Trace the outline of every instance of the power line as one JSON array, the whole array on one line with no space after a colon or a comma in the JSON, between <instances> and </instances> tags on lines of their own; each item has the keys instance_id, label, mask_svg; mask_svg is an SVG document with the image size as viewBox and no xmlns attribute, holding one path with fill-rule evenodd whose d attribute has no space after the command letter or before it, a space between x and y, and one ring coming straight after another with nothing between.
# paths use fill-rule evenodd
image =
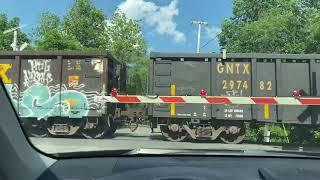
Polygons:
<instances>
[{"instance_id":1,"label":"power line","mask_svg":"<svg viewBox=\"0 0 320 180\"><path fill-rule=\"evenodd\" d=\"M200 47L203 48L216 39L214 38L211 39L205 43L205 44Z\"/></svg>"}]
</instances>

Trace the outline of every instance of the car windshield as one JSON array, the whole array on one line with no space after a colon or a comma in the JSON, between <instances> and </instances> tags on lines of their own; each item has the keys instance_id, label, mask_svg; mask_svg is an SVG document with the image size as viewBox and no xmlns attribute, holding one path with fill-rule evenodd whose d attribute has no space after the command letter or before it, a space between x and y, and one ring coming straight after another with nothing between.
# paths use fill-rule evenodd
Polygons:
<instances>
[{"instance_id":1,"label":"car windshield","mask_svg":"<svg viewBox=\"0 0 320 180\"><path fill-rule=\"evenodd\" d=\"M320 152L320 129L318 125L320 116L320 0L225 0L221 1L143 0L41 0L0 0L0 77L18 117L24 132L34 147L45 153L63 157L64 155L75 156L80 153L97 155L100 151L111 155L130 154L211 154L270 155L307 155L318 156Z\"/></svg>"}]
</instances>

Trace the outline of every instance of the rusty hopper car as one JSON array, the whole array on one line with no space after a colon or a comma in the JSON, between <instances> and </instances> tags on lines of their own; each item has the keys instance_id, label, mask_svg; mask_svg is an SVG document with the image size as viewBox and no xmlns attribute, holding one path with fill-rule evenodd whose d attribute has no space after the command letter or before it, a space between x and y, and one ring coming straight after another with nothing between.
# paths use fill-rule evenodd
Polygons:
<instances>
[{"instance_id":1,"label":"rusty hopper car","mask_svg":"<svg viewBox=\"0 0 320 180\"><path fill-rule=\"evenodd\" d=\"M31 135L43 137L49 134L54 135L72 135L79 133L88 138L101 138L107 135L112 135L116 129L114 119L118 117L121 110L120 105L110 104L105 104L95 100L97 96L106 95L111 92L111 88L115 88L125 92L126 72L125 66L114 60L110 55L102 53L82 52L0 52L0 75L5 85L15 107L17 112L21 119L24 126Z\"/></svg>"},{"instance_id":2,"label":"rusty hopper car","mask_svg":"<svg viewBox=\"0 0 320 180\"><path fill-rule=\"evenodd\" d=\"M229 54L225 57L221 54L212 53L204 54L200 54L182 53L178 54L170 53L159 53L153 52L151 55L148 94L157 94L163 96L199 96L201 89L205 89L208 96L275 97L292 97L294 93L301 93L297 96L308 97L320 97L320 55L288 55L266 54ZM148 113L152 128L160 127L162 133L168 140L175 141L181 141L190 136L195 139L207 138L212 139L220 138L224 143L239 143L245 138L245 121L265 123L308 124L314 125L319 124L319 114L320 110L319 106L306 106L302 105L298 106L280 105L279 106L267 104L263 105L237 105L225 104L221 105L201 104L155 104L149 106Z\"/></svg>"}]
</instances>

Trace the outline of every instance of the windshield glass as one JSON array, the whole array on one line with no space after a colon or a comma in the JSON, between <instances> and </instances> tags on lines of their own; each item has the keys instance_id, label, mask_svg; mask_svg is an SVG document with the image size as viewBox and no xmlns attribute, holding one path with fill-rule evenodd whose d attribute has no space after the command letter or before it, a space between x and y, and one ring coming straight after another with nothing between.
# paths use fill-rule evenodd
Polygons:
<instances>
[{"instance_id":1,"label":"windshield glass","mask_svg":"<svg viewBox=\"0 0 320 180\"><path fill-rule=\"evenodd\" d=\"M319 124L320 86L320 1L308 0L269 0L261 1L231 0L215 1L209 0L193 1L171 0L158 1L144 0L75 0L59 1L45 0L39 1L33 0L23 1L1 0L0 13L0 76L16 111L25 133L35 147L46 153L53 154L100 151L108 151L115 155L134 148L136 152L161 153L198 153L219 152L223 154L228 152L264 155L265 152L319 152L320 134Z\"/></svg>"}]
</instances>

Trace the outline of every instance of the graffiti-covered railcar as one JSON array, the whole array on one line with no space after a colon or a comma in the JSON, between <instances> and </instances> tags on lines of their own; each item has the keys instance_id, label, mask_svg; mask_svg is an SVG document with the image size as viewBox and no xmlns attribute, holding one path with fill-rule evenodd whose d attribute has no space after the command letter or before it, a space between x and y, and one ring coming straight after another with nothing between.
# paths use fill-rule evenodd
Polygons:
<instances>
[{"instance_id":1,"label":"graffiti-covered railcar","mask_svg":"<svg viewBox=\"0 0 320 180\"><path fill-rule=\"evenodd\" d=\"M294 95L300 97L316 97L320 96L319 90L320 86L320 56L313 54L288 55L272 54L226 54L226 58L222 54L214 53L201 54L183 53L151 53L149 81L149 94L157 94L163 96L200 96L200 90L205 89L207 96L219 96L224 97L228 96L253 97L290 97L282 100L284 105L272 105L276 103L265 102L267 104L255 105L250 105L250 100L239 98L235 100L235 104L230 104L228 98L221 105L203 104L158 104L150 105L148 112L154 129L159 124L164 136L173 141L179 141L184 140L188 135L195 139L206 138L214 139L218 138L227 143L240 143L245 137L244 121L254 121L265 123L312 124L314 125L319 124L319 106L310 106L304 105L298 100L291 97ZM272 98L264 99L274 101ZM243 103L248 105L236 105Z\"/></svg>"},{"instance_id":2,"label":"graffiti-covered railcar","mask_svg":"<svg viewBox=\"0 0 320 180\"><path fill-rule=\"evenodd\" d=\"M113 87L125 92L126 69L124 65L117 62L110 55L102 53L82 52L60 52L0 52L0 75L6 87L18 114L22 120L25 127L30 134L35 136L60 135L72 135L79 133L88 138L98 138L113 134L116 129L113 119L117 118L122 108L114 104L106 104L96 100L98 96L107 95Z\"/></svg>"}]
</instances>

